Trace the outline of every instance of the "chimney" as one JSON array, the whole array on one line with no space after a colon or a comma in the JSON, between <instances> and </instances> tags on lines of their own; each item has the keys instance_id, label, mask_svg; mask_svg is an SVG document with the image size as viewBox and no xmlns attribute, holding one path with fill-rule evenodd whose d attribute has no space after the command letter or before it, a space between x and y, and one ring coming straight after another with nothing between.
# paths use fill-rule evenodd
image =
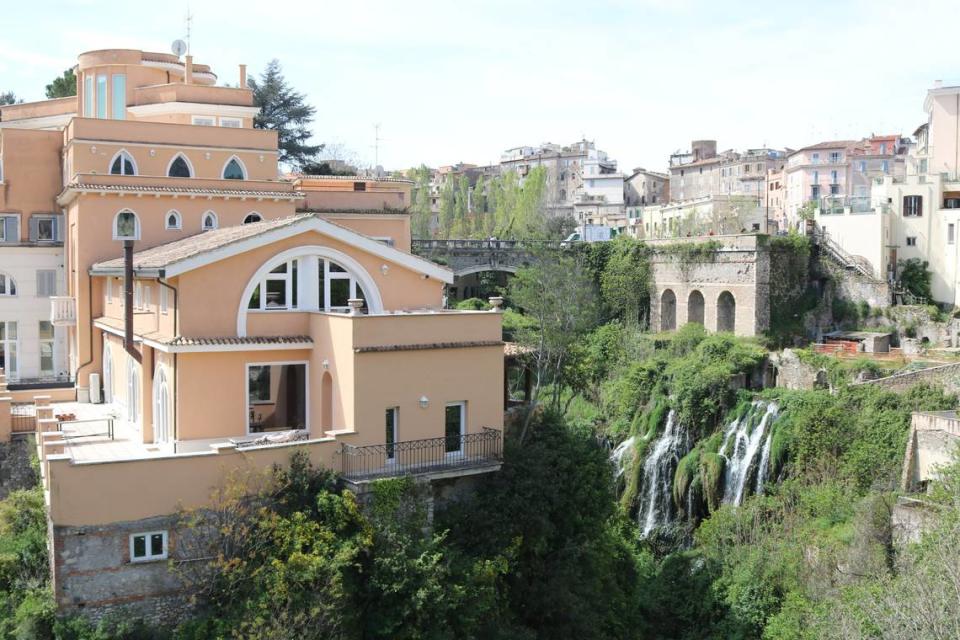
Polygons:
<instances>
[{"instance_id":1,"label":"chimney","mask_svg":"<svg viewBox=\"0 0 960 640\"><path fill-rule=\"evenodd\" d=\"M192 55L185 55L185 67L184 84L192 84L192 75L193 59Z\"/></svg>"},{"instance_id":2,"label":"chimney","mask_svg":"<svg viewBox=\"0 0 960 640\"><path fill-rule=\"evenodd\" d=\"M246 64L239 64L239 84L240 88L247 88L247 71Z\"/></svg>"},{"instance_id":3,"label":"chimney","mask_svg":"<svg viewBox=\"0 0 960 640\"><path fill-rule=\"evenodd\" d=\"M139 363L142 362L142 354L134 347L133 330L133 314L134 291L133 268L133 240L124 240L123 244L124 254L124 350Z\"/></svg>"}]
</instances>

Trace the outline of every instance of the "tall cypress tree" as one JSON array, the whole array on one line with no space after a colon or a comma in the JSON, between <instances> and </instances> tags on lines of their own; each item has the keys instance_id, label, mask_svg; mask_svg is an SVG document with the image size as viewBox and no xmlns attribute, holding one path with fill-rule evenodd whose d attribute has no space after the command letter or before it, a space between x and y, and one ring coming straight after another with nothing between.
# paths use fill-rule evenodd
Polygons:
<instances>
[{"instance_id":1,"label":"tall cypress tree","mask_svg":"<svg viewBox=\"0 0 960 640\"><path fill-rule=\"evenodd\" d=\"M316 109L305 102L305 96L289 86L283 75L279 60L273 59L258 79L250 77L247 84L253 91L255 105L260 108L260 112L254 119L254 128L273 130L278 131L279 161L293 169L299 169L315 160L324 145L307 144L312 135L310 128Z\"/></svg>"}]
</instances>

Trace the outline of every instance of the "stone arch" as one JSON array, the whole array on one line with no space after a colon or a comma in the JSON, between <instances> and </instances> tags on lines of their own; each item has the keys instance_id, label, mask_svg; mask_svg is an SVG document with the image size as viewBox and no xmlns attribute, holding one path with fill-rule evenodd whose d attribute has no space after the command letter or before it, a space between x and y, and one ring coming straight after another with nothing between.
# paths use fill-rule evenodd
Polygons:
<instances>
[{"instance_id":1,"label":"stone arch","mask_svg":"<svg viewBox=\"0 0 960 640\"><path fill-rule=\"evenodd\" d=\"M687 323L696 323L704 325L705 311L705 302L703 294L699 290L693 289L688 296L687 311Z\"/></svg>"},{"instance_id":2,"label":"stone arch","mask_svg":"<svg viewBox=\"0 0 960 640\"><path fill-rule=\"evenodd\" d=\"M661 293L660 308L660 331L676 330L676 295L672 289L666 289Z\"/></svg>"},{"instance_id":3,"label":"stone arch","mask_svg":"<svg viewBox=\"0 0 960 640\"><path fill-rule=\"evenodd\" d=\"M724 291L719 294L717 301L717 331L722 332L734 332L736 325L736 302L734 296L728 291Z\"/></svg>"}]
</instances>

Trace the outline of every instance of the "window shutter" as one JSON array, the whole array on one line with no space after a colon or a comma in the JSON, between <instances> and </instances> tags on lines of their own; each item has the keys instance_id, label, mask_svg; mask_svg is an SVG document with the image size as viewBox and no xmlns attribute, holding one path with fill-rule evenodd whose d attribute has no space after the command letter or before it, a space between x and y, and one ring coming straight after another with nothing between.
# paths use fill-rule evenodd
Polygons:
<instances>
[{"instance_id":1,"label":"window shutter","mask_svg":"<svg viewBox=\"0 0 960 640\"><path fill-rule=\"evenodd\" d=\"M62 241L60 229L62 224L62 215L55 215L53 218L53 241Z\"/></svg>"},{"instance_id":2,"label":"window shutter","mask_svg":"<svg viewBox=\"0 0 960 640\"><path fill-rule=\"evenodd\" d=\"M9 216L4 219L5 227L5 234L6 242L11 243L18 243L20 240L18 230L18 219L14 216Z\"/></svg>"},{"instance_id":3,"label":"window shutter","mask_svg":"<svg viewBox=\"0 0 960 640\"><path fill-rule=\"evenodd\" d=\"M39 221L35 216L31 216L29 220L29 242L36 242L38 238L38 225Z\"/></svg>"}]
</instances>

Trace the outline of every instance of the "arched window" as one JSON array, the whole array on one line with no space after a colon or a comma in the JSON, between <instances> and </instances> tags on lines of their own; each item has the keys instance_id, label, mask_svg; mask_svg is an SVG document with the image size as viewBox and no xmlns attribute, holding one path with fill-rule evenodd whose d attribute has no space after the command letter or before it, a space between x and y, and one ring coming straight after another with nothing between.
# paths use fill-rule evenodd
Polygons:
<instances>
[{"instance_id":1,"label":"arched window","mask_svg":"<svg viewBox=\"0 0 960 640\"><path fill-rule=\"evenodd\" d=\"M172 438L172 415L170 390L163 367L158 365L154 378L154 441L159 444L168 443Z\"/></svg>"},{"instance_id":2,"label":"arched window","mask_svg":"<svg viewBox=\"0 0 960 640\"><path fill-rule=\"evenodd\" d=\"M222 174L223 179L240 180L246 180L246 172L244 166L236 156L232 156L224 166Z\"/></svg>"},{"instance_id":3,"label":"arched window","mask_svg":"<svg viewBox=\"0 0 960 640\"><path fill-rule=\"evenodd\" d=\"M676 329L676 295L671 289L667 289L661 294L660 309L660 331L670 331Z\"/></svg>"},{"instance_id":4,"label":"arched window","mask_svg":"<svg viewBox=\"0 0 960 640\"><path fill-rule=\"evenodd\" d=\"M187 158L182 154L177 154L168 167L167 173L168 177L190 178L193 177L193 170Z\"/></svg>"},{"instance_id":5,"label":"arched window","mask_svg":"<svg viewBox=\"0 0 960 640\"><path fill-rule=\"evenodd\" d=\"M104 395L103 399L106 404L112 403L114 398L113 375L113 367L112 354L109 342L104 338L102 362L103 378L102 382Z\"/></svg>"},{"instance_id":6,"label":"arched window","mask_svg":"<svg viewBox=\"0 0 960 640\"><path fill-rule=\"evenodd\" d=\"M218 228L218 221L217 216L213 211L208 211L203 214L202 223L202 231L209 231L214 230Z\"/></svg>"},{"instance_id":7,"label":"arched window","mask_svg":"<svg viewBox=\"0 0 960 640\"><path fill-rule=\"evenodd\" d=\"M255 212L251 212L243 219L243 224L248 224L262 221L262 217L259 213Z\"/></svg>"},{"instance_id":8,"label":"arched window","mask_svg":"<svg viewBox=\"0 0 960 640\"><path fill-rule=\"evenodd\" d=\"M113 158L110 165L110 174L117 175L137 175L137 171L135 163L132 156L125 150L120 150Z\"/></svg>"},{"instance_id":9,"label":"arched window","mask_svg":"<svg viewBox=\"0 0 960 640\"><path fill-rule=\"evenodd\" d=\"M165 228L169 230L177 230L182 229L182 218L180 213L175 210L170 210L166 215L165 224Z\"/></svg>"},{"instance_id":10,"label":"arched window","mask_svg":"<svg viewBox=\"0 0 960 640\"><path fill-rule=\"evenodd\" d=\"M367 295L360 281L361 277L356 271L348 269L340 263L321 256L312 255L290 259L275 266L257 280L247 303L247 309L267 311L278 310L314 310L344 313L350 311L349 299L363 300L362 312L368 312ZM312 284L315 273L316 285Z\"/></svg>"},{"instance_id":11,"label":"arched window","mask_svg":"<svg viewBox=\"0 0 960 640\"><path fill-rule=\"evenodd\" d=\"M688 297L688 312L687 323L693 323L704 324L705 312L705 301L701 292L697 290L692 290Z\"/></svg>"},{"instance_id":12,"label":"arched window","mask_svg":"<svg viewBox=\"0 0 960 640\"><path fill-rule=\"evenodd\" d=\"M15 281L12 277L4 273L0 273L0 296L15 296L17 293Z\"/></svg>"},{"instance_id":13,"label":"arched window","mask_svg":"<svg viewBox=\"0 0 960 640\"><path fill-rule=\"evenodd\" d=\"M115 216L113 227L113 240L139 240L140 236L140 228L139 221L135 213L129 210L122 210Z\"/></svg>"},{"instance_id":14,"label":"arched window","mask_svg":"<svg viewBox=\"0 0 960 640\"><path fill-rule=\"evenodd\" d=\"M127 421L135 425L139 423L140 415L140 377L138 365L133 358L128 357L127 374L127 382L126 413Z\"/></svg>"}]
</instances>

